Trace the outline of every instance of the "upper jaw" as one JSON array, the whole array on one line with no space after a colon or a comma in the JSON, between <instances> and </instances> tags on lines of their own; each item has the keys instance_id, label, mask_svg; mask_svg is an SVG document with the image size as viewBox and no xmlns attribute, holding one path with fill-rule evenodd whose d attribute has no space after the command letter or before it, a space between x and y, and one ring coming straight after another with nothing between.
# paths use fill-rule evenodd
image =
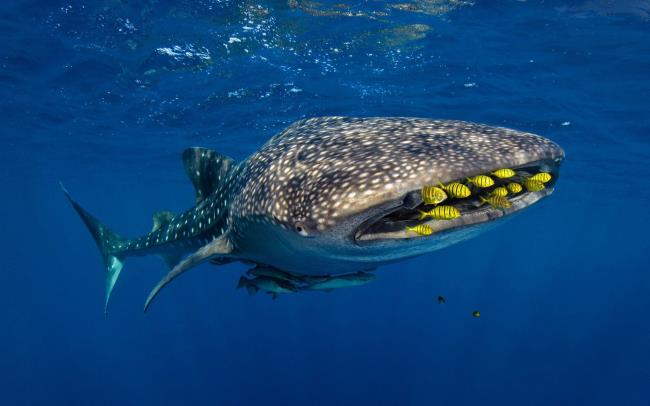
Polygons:
<instances>
[{"instance_id":1,"label":"upper jaw","mask_svg":"<svg viewBox=\"0 0 650 406\"><path fill-rule=\"evenodd\" d=\"M488 189L472 188L472 194L469 198L460 200L450 199L440 205L458 205L461 216L451 220L419 220L418 210L423 208L419 189L405 191L401 199L387 202L368 210L364 220L355 229L351 237L357 245L364 245L395 240L404 241L434 237L444 231L450 231L495 220L507 216L525 208L548 196L552 193L559 174L559 169L564 157L558 157L551 159L546 159L511 167L519 174L543 172L551 173L552 178L541 191L527 191L524 186L523 192L513 195L508 194L508 199L512 205L508 208L494 208L480 200L477 196L483 196ZM425 223L432 228L433 232L430 236L421 236L407 230L406 227ZM488 174L500 168L487 168L479 173L459 173L455 181L466 183L466 178L479 174ZM498 186L513 180L493 177ZM524 176L518 176L517 180L522 180Z\"/></svg>"}]
</instances>

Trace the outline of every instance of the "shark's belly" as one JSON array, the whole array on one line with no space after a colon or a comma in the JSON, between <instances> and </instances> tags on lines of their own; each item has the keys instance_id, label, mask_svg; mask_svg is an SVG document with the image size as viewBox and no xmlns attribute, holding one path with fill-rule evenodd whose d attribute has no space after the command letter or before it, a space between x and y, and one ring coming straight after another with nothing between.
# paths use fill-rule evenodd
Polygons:
<instances>
[{"instance_id":1,"label":"shark's belly","mask_svg":"<svg viewBox=\"0 0 650 406\"><path fill-rule=\"evenodd\" d=\"M266 265L295 274L312 275L335 275L367 270L375 268L378 264L374 261L370 262L356 260L352 258L333 255L334 250L327 251L299 245L290 245L281 239L275 238L260 238L239 245L237 250L241 253L238 258L262 265Z\"/></svg>"},{"instance_id":2,"label":"shark's belly","mask_svg":"<svg viewBox=\"0 0 650 406\"><path fill-rule=\"evenodd\" d=\"M245 242L240 248L240 252L244 253L241 258L253 262L274 267L294 274L315 275L336 275L371 270L379 266L422 255L435 251L474 237L486 231L503 222L503 218L498 220L454 230L453 232L441 233L438 237L424 240L419 243L405 240L403 245L374 243L368 246L347 243L343 244L334 243L317 246L301 243L300 239L294 240L288 240L275 235L270 235Z\"/></svg>"}]
</instances>

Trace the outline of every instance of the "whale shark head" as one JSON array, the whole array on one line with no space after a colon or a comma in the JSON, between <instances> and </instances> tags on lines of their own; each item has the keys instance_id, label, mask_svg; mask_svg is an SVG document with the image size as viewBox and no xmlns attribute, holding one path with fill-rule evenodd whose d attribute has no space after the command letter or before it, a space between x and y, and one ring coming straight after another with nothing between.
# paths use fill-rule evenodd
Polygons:
<instances>
[{"instance_id":1,"label":"whale shark head","mask_svg":"<svg viewBox=\"0 0 650 406\"><path fill-rule=\"evenodd\" d=\"M299 273L340 273L372 268L380 264L433 251L475 235L501 219L520 211L552 193L565 154L558 145L541 136L509 129L458 121L405 118L363 118L323 117L299 121L268 141L262 148L243 163L241 189L231 206L233 241L249 259ZM407 226L419 224L418 209L423 207L420 191L425 186L458 181L466 183L466 178L491 173L502 168L512 168L520 180L535 173L548 171L552 178L540 191L523 191L509 198L510 208L494 208L482 201L480 190L474 190L469 198L446 201L460 210L460 217L450 220L427 220L433 231L432 235L422 236L406 230Z\"/></svg>"}]
</instances>

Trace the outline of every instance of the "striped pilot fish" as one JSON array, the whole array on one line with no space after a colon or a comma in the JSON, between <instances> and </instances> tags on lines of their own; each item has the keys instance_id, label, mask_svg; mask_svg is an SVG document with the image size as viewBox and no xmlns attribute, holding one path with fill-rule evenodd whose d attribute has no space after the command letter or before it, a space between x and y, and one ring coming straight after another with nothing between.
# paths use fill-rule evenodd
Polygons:
<instances>
[{"instance_id":1,"label":"striped pilot fish","mask_svg":"<svg viewBox=\"0 0 650 406\"><path fill-rule=\"evenodd\" d=\"M446 191L449 196L456 198L466 198L470 196L471 192L469 188L465 185L461 183L457 182L451 182L445 186L440 182L439 184L442 189Z\"/></svg>"},{"instance_id":2,"label":"striped pilot fish","mask_svg":"<svg viewBox=\"0 0 650 406\"><path fill-rule=\"evenodd\" d=\"M447 195L444 190L438 187L429 185L422 188L421 192L421 196L424 203L429 205L434 204L438 204L442 202L447 199Z\"/></svg>"},{"instance_id":3,"label":"striped pilot fish","mask_svg":"<svg viewBox=\"0 0 650 406\"><path fill-rule=\"evenodd\" d=\"M450 220L461 216L460 211L456 207L452 206L437 206L432 209L428 211L424 211L420 210L420 220L424 219L428 217L437 220Z\"/></svg>"}]
</instances>

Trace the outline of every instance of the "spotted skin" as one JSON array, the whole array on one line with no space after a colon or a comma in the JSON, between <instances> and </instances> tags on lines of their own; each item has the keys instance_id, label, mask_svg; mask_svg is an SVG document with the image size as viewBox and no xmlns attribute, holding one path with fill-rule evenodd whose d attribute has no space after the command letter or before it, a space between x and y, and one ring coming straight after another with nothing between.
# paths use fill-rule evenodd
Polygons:
<instances>
[{"instance_id":1,"label":"spotted skin","mask_svg":"<svg viewBox=\"0 0 650 406\"><path fill-rule=\"evenodd\" d=\"M484 173L486 168L499 168L509 164L534 160L536 156L560 156L564 153L555 143L537 135L501 128L459 121L435 120L412 118L366 118L323 117L303 120L295 123L270 140L257 152L250 157L242 174L246 181L242 191L233 203L233 216L241 220L252 216L261 217L287 227L300 220L321 231L335 225L339 220L372 204L401 195L406 190L418 189L424 183L446 182L457 178L459 173Z\"/></svg>"}]
</instances>

